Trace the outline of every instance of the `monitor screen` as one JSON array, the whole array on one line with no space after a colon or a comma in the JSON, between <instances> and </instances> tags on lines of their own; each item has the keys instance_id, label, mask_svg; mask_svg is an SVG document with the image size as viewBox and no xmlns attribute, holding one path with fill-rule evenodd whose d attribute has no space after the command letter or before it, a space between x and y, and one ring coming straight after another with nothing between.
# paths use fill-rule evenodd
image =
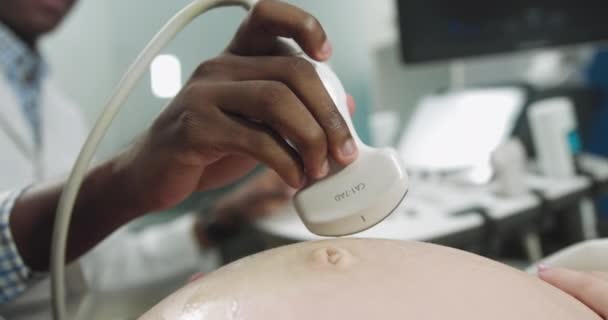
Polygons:
<instances>
[{"instance_id":1,"label":"monitor screen","mask_svg":"<svg viewBox=\"0 0 608 320\"><path fill-rule=\"evenodd\" d=\"M570 44L592 42L608 39L608 0L516 0L498 1L476 0L398 0L403 59L408 63L454 59L543 47Z\"/></svg>"}]
</instances>

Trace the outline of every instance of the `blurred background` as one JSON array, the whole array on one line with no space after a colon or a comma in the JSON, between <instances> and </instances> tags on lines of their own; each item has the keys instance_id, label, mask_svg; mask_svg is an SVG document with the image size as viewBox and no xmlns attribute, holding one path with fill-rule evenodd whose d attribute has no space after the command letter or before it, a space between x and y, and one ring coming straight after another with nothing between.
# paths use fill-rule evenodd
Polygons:
<instances>
[{"instance_id":1,"label":"blurred background","mask_svg":"<svg viewBox=\"0 0 608 320\"><path fill-rule=\"evenodd\" d=\"M162 1L151 3L143 1L132 1L128 2L111 0L98 3L82 1L60 30L46 40L45 49L59 84L83 107L88 119L93 120L117 82L142 48L169 18L188 3L188 1ZM385 45L395 41L397 36L397 18L395 14L395 4L391 1L352 1L347 8L340 2L318 1L294 1L290 2L316 15L326 29L334 46L335 54L331 62L347 88L362 106L372 106L373 52ZM218 54L226 47L245 14L240 8L218 10L196 21L169 46L165 53L175 55L181 63L184 81L199 63ZM150 79L145 78L133 94L129 104L118 120L103 149L102 154L107 154L125 144L150 123L167 101L154 96L151 90ZM85 85L81 78L84 73L94 85ZM69 53L64 48L71 48Z\"/></svg>"},{"instance_id":2,"label":"blurred background","mask_svg":"<svg viewBox=\"0 0 608 320\"><path fill-rule=\"evenodd\" d=\"M394 146L403 156L410 171L411 189L403 204L385 222L359 236L434 242L470 251L522 268L573 243L606 236L608 163L608 79L608 51L604 51L608 27L597 13L606 6L599 1L517 1L502 4L480 1L351 0L347 1L287 1L314 14L324 26L335 49L330 63L358 104L355 125L364 141L375 146ZM161 26L189 1L108 0L104 1L81 1L63 26L44 41L43 50L49 60L54 80L81 108L90 126L130 63ZM165 50L152 69L138 85L104 141L99 158L108 157L126 146L149 125L199 63L216 55L225 48L245 14L239 9L222 9L197 20ZM289 202L266 217L235 228L215 227L220 255L215 267L270 247L293 242L316 239L298 220ZM208 217L239 185L222 190L196 195L175 209L139 220L129 228L138 232L194 212L198 216ZM174 279L148 291L139 308L154 302L182 283ZM239 210L254 210L245 203ZM261 188L254 185L247 192Z\"/></svg>"}]
</instances>

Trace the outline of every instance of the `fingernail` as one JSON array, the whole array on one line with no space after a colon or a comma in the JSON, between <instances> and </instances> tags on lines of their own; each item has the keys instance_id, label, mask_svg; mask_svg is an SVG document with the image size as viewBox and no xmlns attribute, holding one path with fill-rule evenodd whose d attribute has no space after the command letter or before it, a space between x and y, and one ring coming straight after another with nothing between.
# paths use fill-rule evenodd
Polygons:
<instances>
[{"instance_id":1,"label":"fingernail","mask_svg":"<svg viewBox=\"0 0 608 320\"><path fill-rule=\"evenodd\" d=\"M342 156L345 157L350 157L355 153L356 149L355 143L354 142L352 138L351 138L344 144L341 150Z\"/></svg>"},{"instance_id":2,"label":"fingernail","mask_svg":"<svg viewBox=\"0 0 608 320\"><path fill-rule=\"evenodd\" d=\"M549 265L545 263L542 263L537 266L538 272L538 273L542 273L545 272L551 268L550 265Z\"/></svg>"},{"instance_id":3,"label":"fingernail","mask_svg":"<svg viewBox=\"0 0 608 320\"><path fill-rule=\"evenodd\" d=\"M325 161L322 167L317 176L318 179L323 178L327 176L329 174L330 168L328 160L325 160Z\"/></svg>"},{"instance_id":4,"label":"fingernail","mask_svg":"<svg viewBox=\"0 0 608 320\"><path fill-rule=\"evenodd\" d=\"M333 49L331 43L328 41L330 40L326 40L321 49L321 54L322 58L327 59L332 55L332 53Z\"/></svg>"}]
</instances>

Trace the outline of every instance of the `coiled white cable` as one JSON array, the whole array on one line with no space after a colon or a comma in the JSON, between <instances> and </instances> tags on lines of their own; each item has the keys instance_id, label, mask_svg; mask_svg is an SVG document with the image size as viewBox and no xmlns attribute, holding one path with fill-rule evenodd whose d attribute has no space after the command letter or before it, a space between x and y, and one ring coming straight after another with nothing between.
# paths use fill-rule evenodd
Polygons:
<instances>
[{"instance_id":1,"label":"coiled white cable","mask_svg":"<svg viewBox=\"0 0 608 320\"><path fill-rule=\"evenodd\" d=\"M81 184L100 143L121 107L132 91L137 82L146 71L152 61L165 46L183 29L198 16L214 8L229 6L239 6L249 10L254 6L257 0L195 0L174 16L149 43L130 67L119 83L113 95L107 104L82 148L62 193L57 210L52 241L51 258L51 287L53 314L55 320L67 320L65 289L65 263L68 231L74 206Z\"/></svg>"}]
</instances>

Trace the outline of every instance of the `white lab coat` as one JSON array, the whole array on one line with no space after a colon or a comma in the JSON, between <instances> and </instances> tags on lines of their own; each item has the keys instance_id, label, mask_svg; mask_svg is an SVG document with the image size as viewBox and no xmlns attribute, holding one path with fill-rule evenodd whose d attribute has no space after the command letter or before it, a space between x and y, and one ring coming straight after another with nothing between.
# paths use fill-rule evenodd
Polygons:
<instances>
[{"instance_id":1,"label":"white lab coat","mask_svg":"<svg viewBox=\"0 0 608 320\"><path fill-rule=\"evenodd\" d=\"M0 192L23 187L39 181L65 177L69 171L88 132L86 125L78 109L60 93L50 80L44 81L40 100L42 121L43 151L37 156L32 154L33 146L33 135L14 92L4 78L0 76L0 121L4 121L0 126ZM124 228L118 231L107 240L81 259L81 263L88 287L98 290L120 290L126 287L132 287L180 273L198 271L201 256L191 233L192 218L188 216L166 226L150 228L142 233L135 234ZM48 285L40 284L44 288L35 293L28 292L15 303L23 303L29 299L28 295L37 295L36 301L48 296ZM214 258L206 268L214 268L218 263L216 253L205 258ZM0 306L0 315L6 314L2 310L8 306Z\"/></svg>"}]
</instances>

